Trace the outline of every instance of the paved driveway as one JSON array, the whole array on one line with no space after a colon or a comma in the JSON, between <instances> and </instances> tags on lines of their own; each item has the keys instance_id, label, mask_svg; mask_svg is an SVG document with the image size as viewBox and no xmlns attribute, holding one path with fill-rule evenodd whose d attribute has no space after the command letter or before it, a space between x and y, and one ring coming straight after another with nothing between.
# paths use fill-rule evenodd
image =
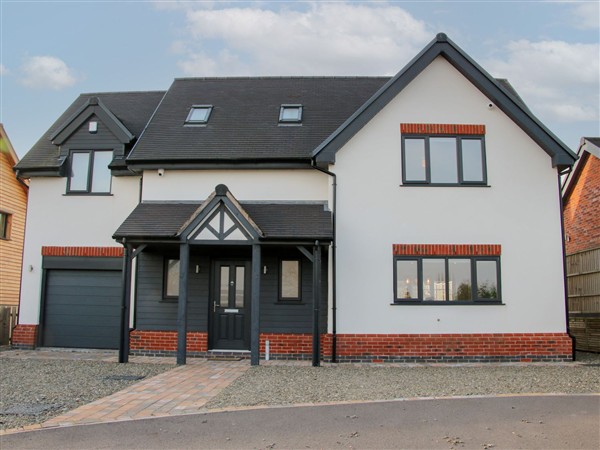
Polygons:
<instances>
[{"instance_id":1,"label":"paved driveway","mask_svg":"<svg viewBox=\"0 0 600 450\"><path fill-rule=\"evenodd\" d=\"M357 404L276 408L200 414L83 426L57 428L2 436L2 447L14 449L26 448L65 449L100 448L162 449L195 448L382 448L481 449L521 448L536 449L600 449L599 421L600 395L562 395L558 396L528 396L418 400L363 403Z\"/></svg>"}]
</instances>

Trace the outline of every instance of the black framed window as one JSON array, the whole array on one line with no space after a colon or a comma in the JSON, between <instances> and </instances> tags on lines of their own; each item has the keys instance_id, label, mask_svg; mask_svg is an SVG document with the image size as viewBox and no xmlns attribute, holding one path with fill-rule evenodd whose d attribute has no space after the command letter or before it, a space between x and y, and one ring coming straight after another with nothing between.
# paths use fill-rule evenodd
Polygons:
<instances>
[{"instance_id":1,"label":"black framed window","mask_svg":"<svg viewBox=\"0 0 600 450\"><path fill-rule=\"evenodd\" d=\"M169 259L165 258L164 265L163 288L163 299L174 299L178 298L179 294L179 280L180 266L179 259Z\"/></svg>"},{"instance_id":2,"label":"black framed window","mask_svg":"<svg viewBox=\"0 0 600 450\"><path fill-rule=\"evenodd\" d=\"M12 214L0 211L0 239L4 239L6 240L10 239L11 223L12 218Z\"/></svg>"},{"instance_id":3,"label":"black framed window","mask_svg":"<svg viewBox=\"0 0 600 450\"><path fill-rule=\"evenodd\" d=\"M445 257L437 256L427 257L399 256L394 258L394 303L438 303L443 304L501 302L500 285L500 257Z\"/></svg>"},{"instance_id":4,"label":"black framed window","mask_svg":"<svg viewBox=\"0 0 600 450\"><path fill-rule=\"evenodd\" d=\"M88 194L109 194L111 190L111 184L112 178L111 171L108 167L112 160L113 154L112 150L73 150L70 155L70 171L67 188L67 193Z\"/></svg>"},{"instance_id":5,"label":"black framed window","mask_svg":"<svg viewBox=\"0 0 600 450\"><path fill-rule=\"evenodd\" d=\"M281 259L279 266L279 301L301 301L301 262L297 259Z\"/></svg>"},{"instance_id":6,"label":"black framed window","mask_svg":"<svg viewBox=\"0 0 600 450\"><path fill-rule=\"evenodd\" d=\"M403 184L448 186L457 185L487 185L487 178L484 136L449 136L437 135L433 136L413 135L402 135L402 174Z\"/></svg>"}]
</instances>

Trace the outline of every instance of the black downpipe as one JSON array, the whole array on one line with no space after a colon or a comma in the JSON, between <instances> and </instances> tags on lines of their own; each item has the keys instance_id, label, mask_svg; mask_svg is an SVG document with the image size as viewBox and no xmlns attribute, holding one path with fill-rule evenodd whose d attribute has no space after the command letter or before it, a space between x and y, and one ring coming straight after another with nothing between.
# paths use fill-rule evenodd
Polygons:
<instances>
[{"instance_id":1,"label":"black downpipe","mask_svg":"<svg viewBox=\"0 0 600 450\"><path fill-rule=\"evenodd\" d=\"M561 185L561 174L558 170L558 183L559 205L560 212L561 234L562 246L563 268L563 278L565 302L566 326L567 335L572 339L572 360L576 361L576 338L571 333L569 319L568 285L567 276L566 248L565 239L565 234L563 205L563 201Z\"/></svg>"},{"instance_id":2,"label":"black downpipe","mask_svg":"<svg viewBox=\"0 0 600 450\"><path fill-rule=\"evenodd\" d=\"M317 166L315 160L311 160L311 166L317 170L333 178L333 195L332 216L333 238L331 255L332 265L332 362L337 363L337 280L336 249L337 245L336 236L336 224L337 202L337 175L334 173Z\"/></svg>"}]
</instances>

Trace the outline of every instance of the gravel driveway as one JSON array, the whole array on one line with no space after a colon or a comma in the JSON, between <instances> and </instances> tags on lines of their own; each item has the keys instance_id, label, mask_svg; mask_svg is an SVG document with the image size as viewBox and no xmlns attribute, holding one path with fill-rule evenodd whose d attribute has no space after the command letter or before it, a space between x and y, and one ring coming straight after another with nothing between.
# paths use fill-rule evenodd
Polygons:
<instances>
[{"instance_id":1,"label":"gravel driveway","mask_svg":"<svg viewBox=\"0 0 600 450\"><path fill-rule=\"evenodd\" d=\"M317 368L302 366L266 366L252 367L207 404L206 408L221 408L233 406L277 405L299 403L317 403L343 401L361 401L421 397L437 397L529 393L600 393L600 364L590 362L589 365L572 364L556 365L493 365L471 366L404 366L354 365L342 364Z\"/></svg>"},{"instance_id":2,"label":"gravel driveway","mask_svg":"<svg viewBox=\"0 0 600 450\"><path fill-rule=\"evenodd\" d=\"M175 367L174 365L156 364L124 364L96 361L42 360L29 359L25 360L2 358L0 362L0 429L14 428L43 422L55 416L116 392L145 378L153 376Z\"/></svg>"},{"instance_id":3,"label":"gravel driveway","mask_svg":"<svg viewBox=\"0 0 600 450\"><path fill-rule=\"evenodd\" d=\"M418 366L398 365L394 366L341 364L315 368L305 365L263 365L251 368L207 404L206 408L221 408L233 406L280 405L299 403L388 399L414 397L524 393L600 393L600 355L585 355L581 360L584 364L451 366L447 365ZM139 377L151 377L175 367L171 364L143 363L118 364L104 361L19 359L1 358L0 363L0 429L8 429L42 422L62 413L111 394L139 381Z\"/></svg>"}]
</instances>

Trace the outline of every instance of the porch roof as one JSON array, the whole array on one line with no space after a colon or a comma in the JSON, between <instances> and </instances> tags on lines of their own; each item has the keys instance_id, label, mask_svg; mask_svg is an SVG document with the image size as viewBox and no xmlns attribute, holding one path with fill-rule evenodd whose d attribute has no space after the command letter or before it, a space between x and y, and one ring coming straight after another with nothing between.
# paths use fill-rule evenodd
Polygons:
<instances>
[{"instance_id":1,"label":"porch roof","mask_svg":"<svg viewBox=\"0 0 600 450\"><path fill-rule=\"evenodd\" d=\"M262 232L262 240L333 240L332 215L323 203L287 203L283 202L275 203L241 202L239 203ZM142 240L146 239L179 240L182 228L198 214L204 202L153 202L140 202L113 235L114 239Z\"/></svg>"}]
</instances>

